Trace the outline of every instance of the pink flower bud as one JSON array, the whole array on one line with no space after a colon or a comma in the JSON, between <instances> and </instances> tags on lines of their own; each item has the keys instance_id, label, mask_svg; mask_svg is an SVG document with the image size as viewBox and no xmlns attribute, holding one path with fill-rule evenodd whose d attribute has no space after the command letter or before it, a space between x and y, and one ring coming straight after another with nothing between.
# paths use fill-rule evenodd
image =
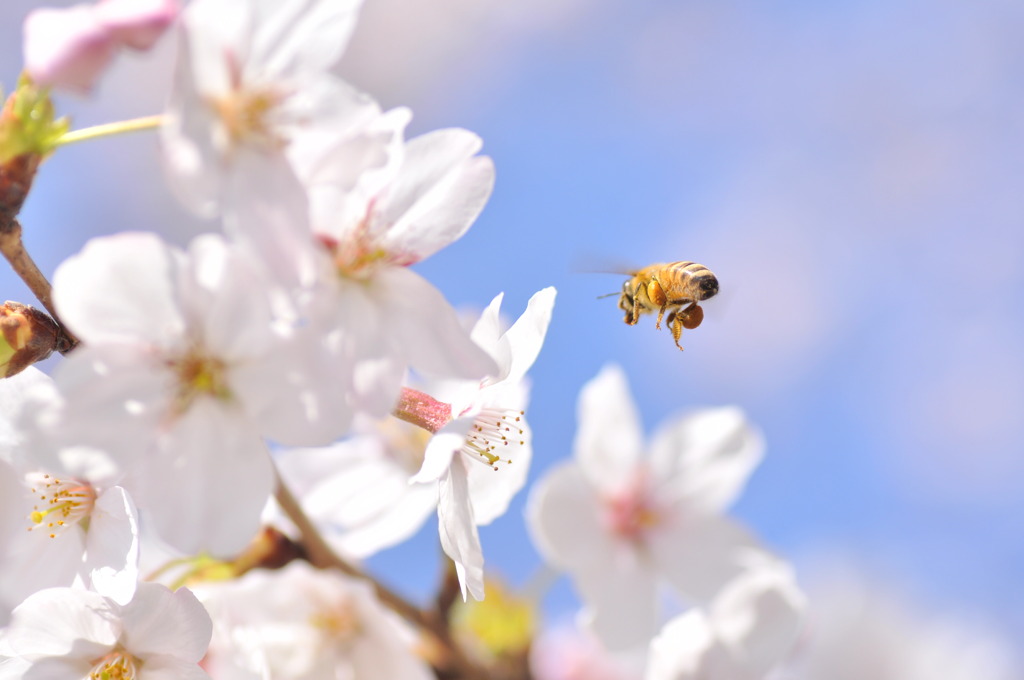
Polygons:
<instances>
[{"instance_id":1,"label":"pink flower bud","mask_svg":"<svg viewBox=\"0 0 1024 680\"><path fill-rule=\"evenodd\" d=\"M38 84L84 94L89 92L114 55L116 46L108 29L102 25L91 6L80 5L65 9L38 9L29 14L24 25L24 54L25 70Z\"/></svg>"},{"instance_id":2,"label":"pink flower bud","mask_svg":"<svg viewBox=\"0 0 1024 680\"><path fill-rule=\"evenodd\" d=\"M118 50L123 47L139 50L149 49L176 18L178 8L176 0L104 0L95 5L78 5L65 9L42 9L31 12L24 24L24 52L25 70L38 84L84 94L91 90Z\"/></svg>"},{"instance_id":3,"label":"pink flower bud","mask_svg":"<svg viewBox=\"0 0 1024 680\"><path fill-rule=\"evenodd\" d=\"M134 50L149 50L173 22L178 12L178 0L105 0L96 5L95 12L101 24L105 26L118 43Z\"/></svg>"}]
</instances>

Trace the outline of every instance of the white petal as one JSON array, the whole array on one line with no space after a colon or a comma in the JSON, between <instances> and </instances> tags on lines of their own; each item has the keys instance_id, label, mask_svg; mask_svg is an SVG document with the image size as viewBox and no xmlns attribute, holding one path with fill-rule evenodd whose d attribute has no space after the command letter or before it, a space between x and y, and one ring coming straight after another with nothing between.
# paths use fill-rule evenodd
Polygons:
<instances>
[{"instance_id":1,"label":"white petal","mask_svg":"<svg viewBox=\"0 0 1024 680\"><path fill-rule=\"evenodd\" d=\"M210 680L210 675L200 666L194 662L189 662L166 656L158 656L147 659L144 671L140 678L144 680Z\"/></svg>"},{"instance_id":2,"label":"white petal","mask_svg":"<svg viewBox=\"0 0 1024 680\"><path fill-rule=\"evenodd\" d=\"M750 562L769 558L754 537L745 529L727 518L708 516L704 517L682 517L657 528L648 538L647 544L649 552L659 571L680 593L699 604L706 604L731 580L748 569Z\"/></svg>"},{"instance_id":3,"label":"white petal","mask_svg":"<svg viewBox=\"0 0 1024 680\"><path fill-rule=\"evenodd\" d=\"M170 100L161 130L161 150L168 181L173 192L183 204L198 215L209 217L219 214L226 164L215 136L221 123L208 101L210 94L221 95L228 90L231 76L218 41L205 38L192 27L179 31L178 57ZM210 2L196 3L190 6L185 19L197 9L209 6ZM229 25L233 23L229 16L221 14L220 25ZM229 3L236 10L242 10L244 3ZM231 7L223 8L230 13Z\"/></svg>"},{"instance_id":4,"label":"white petal","mask_svg":"<svg viewBox=\"0 0 1024 680\"><path fill-rule=\"evenodd\" d=\"M370 294L376 302L379 310L387 310L392 320L387 332L394 337L393 346L397 346L411 366L430 377L446 377L476 379L496 374L497 370L494 360L471 340L451 306L439 291L421 276L405 267L390 267L375 276Z\"/></svg>"},{"instance_id":5,"label":"white petal","mask_svg":"<svg viewBox=\"0 0 1024 680\"><path fill-rule=\"evenodd\" d=\"M273 316L271 299L272 291L267 282L257 274L254 263L236 246L217 234L205 234L194 239L189 246L189 269L182 290L190 325L199 342L206 351L230 363L263 359L280 343L280 339L272 330Z\"/></svg>"},{"instance_id":6,"label":"white petal","mask_svg":"<svg viewBox=\"0 0 1024 680\"><path fill-rule=\"evenodd\" d=\"M475 134L459 128L435 131L408 141L406 155L398 177L389 190L379 218L384 224L391 225L383 245L389 251L409 254L414 261L421 260L453 242L465 233L482 210L492 192L494 181L494 166L490 158L472 156L480 149L481 141Z\"/></svg>"},{"instance_id":7,"label":"white petal","mask_svg":"<svg viewBox=\"0 0 1024 680\"><path fill-rule=\"evenodd\" d=\"M548 287L536 293L530 298L527 308L517 321L505 332L505 337L510 347L511 365L504 378L511 381L520 380L534 363L544 342L552 314L556 293L555 287Z\"/></svg>"},{"instance_id":8,"label":"white petal","mask_svg":"<svg viewBox=\"0 0 1024 680\"><path fill-rule=\"evenodd\" d=\"M455 562L464 601L467 599L467 591L476 600L484 600L483 555L473 515L471 501L469 497L465 464L460 458L455 458L452 463L449 474L440 480L438 512L440 537L443 550Z\"/></svg>"},{"instance_id":9,"label":"white petal","mask_svg":"<svg viewBox=\"0 0 1024 680\"><path fill-rule=\"evenodd\" d=\"M138 563L139 551L137 514L133 503L122 487L112 487L98 496L92 513L86 538L86 561L84 567L90 578L93 589L120 604L126 604L134 596L139 574Z\"/></svg>"},{"instance_id":10,"label":"white petal","mask_svg":"<svg viewBox=\"0 0 1024 680\"><path fill-rule=\"evenodd\" d=\"M573 454L590 482L603 491L614 491L632 479L634 470L640 458L643 442L640 421L623 372L617 365L608 365L580 391L578 409L578 425Z\"/></svg>"},{"instance_id":11,"label":"white petal","mask_svg":"<svg viewBox=\"0 0 1024 680\"><path fill-rule=\"evenodd\" d=\"M21 372L13 376L0 380L0 461L12 461L22 445L24 435L16 420L29 399L37 395L48 395L52 398L56 398L52 379L34 366L30 366Z\"/></svg>"},{"instance_id":12,"label":"white petal","mask_svg":"<svg viewBox=\"0 0 1024 680\"><path fill-rule=\"evenodd\" d=\"M176 346L182 337L184 326L176 291L177 271L176 254L155 235L126 232L89 241L80 253L65 260L54 274L53 299L61 318L78 337L86 343L133 342L159 347Z\"/></svg>"},{"instance_id":13,"label":"white petal","mask_svg":"<svg viewBox=\"0 0 1024 680\"><path fill-rule=\"evenodd\" d=\"M737 660L754 677L763 677L786 658L799 637L803 613L806 606L805 598L796 585L791 569L783 563L769 562L761 566L757 566L727 585L715 600L711 612L713 623L719 637Z\"/></svg>"},{"instance_id":14,"label":"white petal","mask_svg":"<svg viewBox=\"0 0 1024 680\"><path fill-rule=\"evenodd\" d=\"M246 148L237 149L231 170L226 173L224 192L224 227L226 232L244 242L267 267L275 279L283 285L290 287L310 282L317 263L317 253L308 213L308 197L305 189L283 154L269 154Z\"/></svg>"},{"instance_id":15,"label":"white petal","mask_svg":"<svg viewBox=\"0 0 1024 680\"><path fill-rule=\"evenodd\" d=\"M410 479L410 483L425 483L438 480L447 473L454 457L465 442L467 434L473 423L473 417L464 417L455 419L449 422L431 438L424 453L423 463L419 471Z\"/></svg>"},{"instance_id":16,"label":"white petal","mask_svg":"<svg viewBox=\"0 0 1024 680\"><path fill-rule=\"evenodd\" d=\"M431 680L436 677L428 668L425 662L413 653L402 638L401 631L365 585L359 583L353 584L351 590L361 626L361 634L348 653L351 660L353 677L362 680Z\"/></svg>"},{"instance_id":17,"label":"white petal","mask_svg":"<svg viewBox=\"0 0 1024 680\"><path fill-rule=\"evenodd\" d=\"M188 554L207 551L217 556L233 556L245 547L258 530L261 512L272 490L273 478L269 456L262 441L239 408L200 398L174 424L138 473L139 489L132 488L132 494L137 503L151 514L160 537L176 548Z\"/></svg>"},{"instance_id":18,"label":"white petal","mask_svg":"<svg viewBox=\"0 0 1024 680\"><path fill-rule=\"evenodd\" d=\"M96 593L72 588L51 588L36 592L14 610L6 639L15 654L31 659L47 656L65 656L81 659L95 658L104 654L117 642L121 629L110 601Z\"/></svg>"},{"instance_id":19,"label":"white petal","mask_svg":"<svg viewBox=\"0 0 1024 680\"><path fill-rule=\"evenodd\" d=\"M107 344L97 347L81 346L56 367L54 377L66 401L66 410L60 417L60 433L66 440L99 447L124 464L137 459L140 449L152 438L158 422L166 412L172 389L171 374L157 365L159 358L134 344ZM112 421L118 424L116 428L109 427Z\"/></svg>"},{"instance_id":20,"label":"white petal","mask_svg":"<svg viewBox=\"0 0 1024 680\"><path fill-rule=\"evenodd\" d=\"M81 567L84 548L84 532L80 525L58 533L52 538L43 530L27 531L25 520L30 510L26 503L20 507L17 517L22 520L19 530L5 545L3 562L0 571L0 599L7 605L16 604L36 591L47 588L71 586ZM24 499L25 490L23 486L19 490L19 500Z\"/></svg>"},{"instance_id":21,"label":"white petal","mask_svg":"<svg viewBox=\"0 0 1024 680\"><path fill-rule=\"evenodd\" d=\"M610 558L613 551L613 545L609 535L602 525L600 500L576 464L566 463L552 470L533 485L527 505L526 516L528 529L536 547L549 563L561 569L576 571Z\"/></svg>"},{"instance_id":22,"label":"white petal","mask_svg":"<svg viewBox=\"0 0 1024 680\"><path fill-rule=\"evenodd\" d=\"M265 72L273 74L292 74L307 71L318 72L330 68L341 58L355 24L361 0L254 0L251 4L253 8L255 32L250 59Z\"/></svg>"},{"instance_id":23,"label":"white petal","mask_svg":"<svg viewBox=\"0 0 1024 680\"><path fill-rule=\"evenodd\" d=\"M625 651L649 641L656 631L658 623L657 612L656 583L654 574L636 562L613 560L606 564L593 566L585 572L575 573L574 584L586 606L583 619L587 625L610 651Z\"/></svg>"},{"instance_id":24,"label":"white petal","mask_svg":"<svg viewBox=\"0 0 1024 680\"><path fill-rule=\"evenodd\" d=\"M671 620L651 642L648 663L645 673L645 680L743 680L744 676L738 675L734 664L716 638L706 615L701 610L693 609Z\"/></svg>"},{"instance_id":25,"label":"white petal","mask_svg":"<svg viewBox=\"0 0 1024 680\"><path fill-rule=\"evenodd\" d=\"M150 656L172 657L195 664L205 655L212 633L212 623L206 611L190 590L183 588L173 591L160 584L141 582L134 599L122 609L121 615L124 629L123 643L128 652L144 659Z\"/></svg>"},{"instance_id":26,"label":"white petal","mask_svg":"<svg viewBox=\"0 0 1024 680\"><path fill-rule=\"evenodd\" d=\"M761 435L748 424L741 410L733 407L700 410L687 416L670 421L657 432L652 441L650 460L653 475L659 482L659 495L681 499L685 497L690 505L706 513L716 513L725 510L741 492L749 476L762 458L764 445Z\"/></svg>"},{"instance_id":27,"label":"white petal","mask_svg":"<svg viewBox=\"0 0 1024 680\"><path fill-rule=\"evenodd\" d=\"M499 368L498 377L504 377L511 363L511 357L508 342L501 342L502 330L502 323L500 313L500 307L504 293L499 293L483 311L471 332L471 339L494 358Z\"/></svg>"},{"instance_id":28,"label":"white petal","mask_svg":"<svg viewBox=\"0 0 1024 680\"><path fill-rule=\"evenodd\" d=\"M291 490L301 495L302 504L309 516L326 529L328 541L343 554L357 558L368 557L381 549L402 542L416 532L436 510L438 493L436 484L409 484L409 472L385 447L377 437L363 435L324 449L297 449L278 453L275 457L279 471Z\"/></svg>"}]
</instances>

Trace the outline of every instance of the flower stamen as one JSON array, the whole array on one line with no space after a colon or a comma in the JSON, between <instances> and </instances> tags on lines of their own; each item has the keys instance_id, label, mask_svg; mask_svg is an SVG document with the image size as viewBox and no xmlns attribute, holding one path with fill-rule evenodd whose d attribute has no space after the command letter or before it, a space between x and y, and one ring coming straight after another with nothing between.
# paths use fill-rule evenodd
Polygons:
<instances>
[{"instance_id":1,"label":"flower stamen","mask_svg":"<svg viewBox=\"0 0 1024 680\"><path fill-rule=\"evenodd\" d=\"M134 657L122 651L114 651L98 660L92 668L86 680L135 680L138 675L136 667L136 661Z\"/></svg>"},{"instance_id":2,"label":"flower stamen","mask_svg":"<svg viewBox=\"0 0 1024 680\"><path fill-rule=\"evenodd\" d=\"M513 459L509 457L503 459L498 451L504 451L506 455L511 455L511 451L506 451L507 446L515 448L525 446L524 411L499 408L488 407L481 410L474 421L461 449L462 453L497 470L500 463L511 464Z\"/></svg>"},{"instance_id":3,"label":"flower stamen","mask_svg":"<svg viewBox=\"0 0 1024 680\"><path fill-rule=\"evenodd\" d=\"M25 476L33 495L37 495L41 503L34 505L30 517L33 526L28 527L29 531L45 527L49 532L49 537L54 538L67 528L89 518L96 500L96 491L92 486L75 479L59 479L46 473L30 473Z\"/></svg>"}]
</instances>

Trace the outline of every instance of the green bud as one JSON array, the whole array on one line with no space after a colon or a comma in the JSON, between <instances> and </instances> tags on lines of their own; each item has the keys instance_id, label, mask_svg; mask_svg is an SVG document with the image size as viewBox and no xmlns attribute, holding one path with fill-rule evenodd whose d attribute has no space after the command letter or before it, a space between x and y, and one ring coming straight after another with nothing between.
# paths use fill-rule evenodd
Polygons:
<instances>
[{"instance_id":1,"label":"green bud","mask_svg":"<svg viewBox=\"0 0 1024 680\"><path fill-rule=\"evenodd\" d=\"M44 158L55 149L60 138L68 131L70 123L66 117L56 119L54 108L48 89L35 85L27 75L23 74L19 80L17 89L8 97L0 114L0 165L6 165L17 157L26 155Z\"/></svg>"}]
</instances>

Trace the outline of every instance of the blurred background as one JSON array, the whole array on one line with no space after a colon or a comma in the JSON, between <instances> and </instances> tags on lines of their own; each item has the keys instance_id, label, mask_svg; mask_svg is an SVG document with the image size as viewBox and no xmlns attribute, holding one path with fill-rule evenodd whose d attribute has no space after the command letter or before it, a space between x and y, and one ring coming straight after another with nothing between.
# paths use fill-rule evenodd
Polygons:
<instances>
[{"instance_id":1,"label":"blurred background","mask_svg":"<svg viewBox=\"0 0 1024 680\"><path fill-rule=\"evenodd\" d=\"M737 403L765 433L769 453L733 512L813 583L838 570L886 591L928 620L955 619L992 647L1013 655L1024 634L1024 73L1024 4L1011 0L872 0L831 2L727 0L522 0L512 3L489 0L369 0L340 73L390 106L409 105L415 113L411 133L458 125L479 133L497 166L498 184L489 206L465 238L418 266L458 306L481 307L503 290L507 315L515 319L532 293L550 284L560 291L548 340L532 373L534 391L527 415L534 431L534 479L572 454L577 390L608 361L624 365L649 432L663 419L691 407ZM27 246L47 274L93 235L131 229L158 230L179 243L214 225L198 223L177 205L162 182L155 134L69 146L44 165L23 215ZM682 354L650 318L626 327L614 297L625 277L590 272L693 259L714 269L723 288L701 328L684 333ZM173 45L167 40L155 54L124 57L90 100L61 99L77 127L159 112L166 97ZM522 523L523 492L506 516L481 532L488 565L519 586L533 579L540 565ZM370 564L402 590L425 594L437 579L436 528L432 522L411 544L381 554ZM35 2L7 0L1 10L2 82L12 85L20 69L20 21ZM545 608L554 619L572 617L577 602L564 578L550 592ZM1 272L2 297L32 303L29 294L9 272Z\"/></svg>"}]
</instances>

